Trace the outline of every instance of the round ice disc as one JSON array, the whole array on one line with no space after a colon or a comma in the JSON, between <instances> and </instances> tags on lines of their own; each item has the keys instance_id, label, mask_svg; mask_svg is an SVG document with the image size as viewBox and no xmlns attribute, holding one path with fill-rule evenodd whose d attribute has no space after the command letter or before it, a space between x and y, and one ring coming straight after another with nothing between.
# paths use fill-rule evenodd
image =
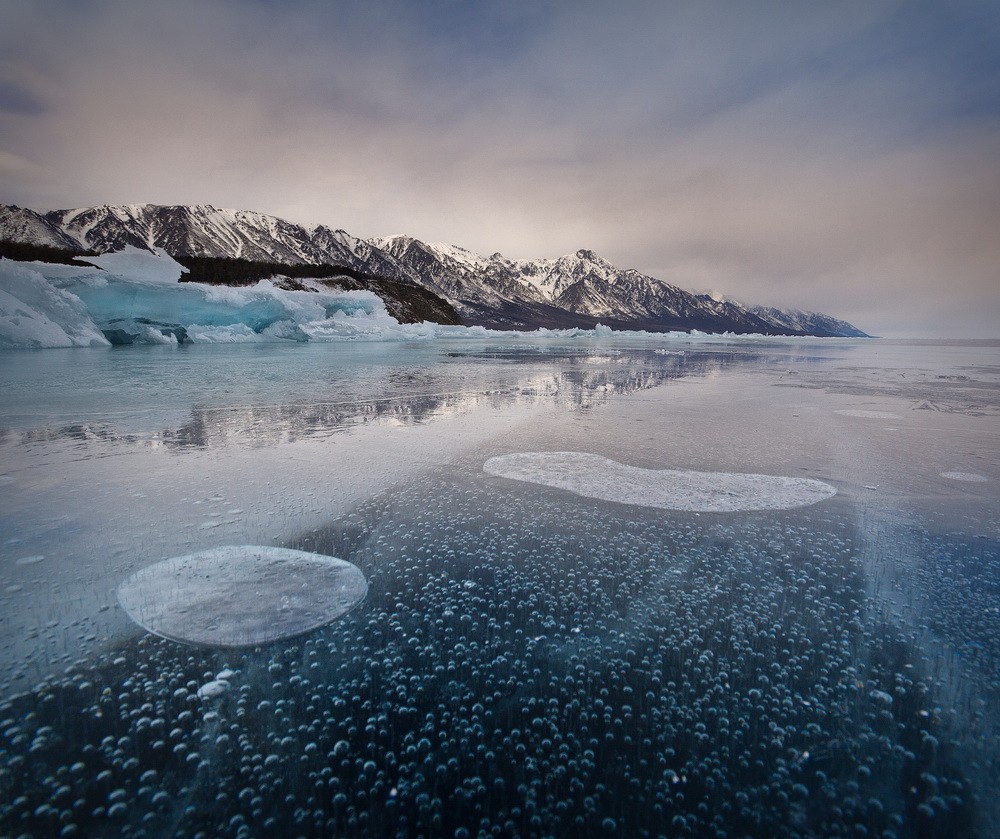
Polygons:
<instances>
[{"instance_id":1,"label":"round ice disc","mask_svg":"<svg viewBox=\"0 0 1000 839\"><path fill-rule=\"evenodd\" d=\"M139 570L124 581L117 590L118 601L135 622L152 633L175 641L223 647L253 646L304 633L328 623L352 610L367 594L367 582L357 566L338 558L288 549L259 546L225 546L166 560Z\"/></svg>"}]
</instances>

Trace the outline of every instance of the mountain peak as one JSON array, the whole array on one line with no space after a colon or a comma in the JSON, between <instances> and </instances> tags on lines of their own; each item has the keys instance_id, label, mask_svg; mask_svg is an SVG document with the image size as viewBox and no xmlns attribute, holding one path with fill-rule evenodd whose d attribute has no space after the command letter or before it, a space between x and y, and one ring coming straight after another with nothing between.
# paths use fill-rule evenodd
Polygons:
<instances>
[{"instance_id":1,"label":"mountain peak","mask_svg":"<svg viewBox=\"0 0 1000 839\"><path fill-rule=\"evenodd\" d=\"M622 273L623 270L614 265L591 249L579 249L573 256L581 262L596 267L602 273L610 276Z\"/></svg>"}]
</instances>

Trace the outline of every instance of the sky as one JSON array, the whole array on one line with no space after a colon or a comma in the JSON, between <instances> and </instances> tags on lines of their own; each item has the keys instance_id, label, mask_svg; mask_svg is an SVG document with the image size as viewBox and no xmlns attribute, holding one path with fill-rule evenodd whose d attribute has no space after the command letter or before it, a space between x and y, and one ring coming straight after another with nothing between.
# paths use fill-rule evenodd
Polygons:
<instances>
[{"instance_id":1,"label":"sky","mask_svg":"<svg viewBox=\"0 0 1000 839\"><path fill-rule=\"evenodd\" d=\"M516 258L554 257L588 247L611 261L694 291L714 291L745 302L825 311L885 337L1000 337L1000 2L751 2L552 2L260 0L0 0L0 202L48 210L109 203L206 204L267 212L302 224L325 223L364 238L398 233Z\"/></svg>"}]
</instances>

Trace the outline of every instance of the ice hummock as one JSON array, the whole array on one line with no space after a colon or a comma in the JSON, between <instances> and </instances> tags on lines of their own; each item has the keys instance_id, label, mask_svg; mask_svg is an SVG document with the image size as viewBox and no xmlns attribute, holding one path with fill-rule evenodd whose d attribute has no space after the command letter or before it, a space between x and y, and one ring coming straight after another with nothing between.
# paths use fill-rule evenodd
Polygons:
<instances>
[{"instance_id":1,"label":"ice hummock","mask_svg":"<svg viewBox=\"0 0 1000 839\"><path fill-rule=\"evenodd\" d=\"M483 470L491 475L563 489L585 497L646 507L697 512L722 512L789 509L816 503L836 495L836 489L829 484L811 479L753 474L645 469L627 465L594 454L578 452L526 452L493 457L485 462Z\"/></svg>"},{"instance_id":2,"label":"ice hummock","mask_svg":"<svg viewBox=\"0 0 1000 839\"><path fill-rule=\"evenodd\" d=\"M0 259L0 348L106 346L110 343L91 318L82 300L68 291L58 288L37 272Z\"/></svg>"},{"instance_id":3,"label":"ice hummock","mask_svg":"<svg viewBox=\"0 0 1000 839\"><path fill-rule=\"evenodd\" d=\"M286 290L267 279L248 287L226 287L177 281L186 269L162 251L152 253L129 247L124 252L84 258L93 265L68 266L0 260L0 348L30 348L190 342L209 343L405 338L428 336L434 325L402 325L389 315L381 298L368 291L332 291L319 287L313 291Z\"/></svg>"},{"instance_id":4,"label":"ice hummock","mask_svg":"<svg viewBox=\"0 0 1000 839\"><path fill-rule=\"evenodd\" d=\"M368 589L365 577L356 566L339 558L283 548L256 546L225 546L158 562L131 575L118 587L118 601L133 620L152 633L171 640L220 647L252 646L298 635L324 625L347 613L364 599Z\"/></svg>"}]
</instances>

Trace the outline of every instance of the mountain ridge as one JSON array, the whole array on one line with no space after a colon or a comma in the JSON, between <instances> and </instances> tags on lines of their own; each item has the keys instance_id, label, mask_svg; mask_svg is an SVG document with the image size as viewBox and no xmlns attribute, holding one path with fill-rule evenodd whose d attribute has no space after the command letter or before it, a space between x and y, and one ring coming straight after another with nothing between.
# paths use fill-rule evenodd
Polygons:
<instances>
[{"instance_id":1,"label":"mountain ridge","mask_svg":"<svg viewBox=\"0 0 1000 839\"><path fill-rule=\"evenodd\" d=\"M622 329L636 329L863 337L865 333L845 321L820 313L742 304L693 293L632 269L620 269L588 248L553 259L518 260L497 252L487 257L455 245L428 243L406 235L364 239L325 225L307 227L256 211L218 208L210 204L192 205L130 204L40 211L0 204L0 240L61 248L77 248L103 253L131 246L150 249L161 248L173 257L227 258L278 264L338 264L361 273L421 287L446 299L467 324L501 328L530 329L541 327L587 326L600 322Z\"/></svg>"}]
</instances>

